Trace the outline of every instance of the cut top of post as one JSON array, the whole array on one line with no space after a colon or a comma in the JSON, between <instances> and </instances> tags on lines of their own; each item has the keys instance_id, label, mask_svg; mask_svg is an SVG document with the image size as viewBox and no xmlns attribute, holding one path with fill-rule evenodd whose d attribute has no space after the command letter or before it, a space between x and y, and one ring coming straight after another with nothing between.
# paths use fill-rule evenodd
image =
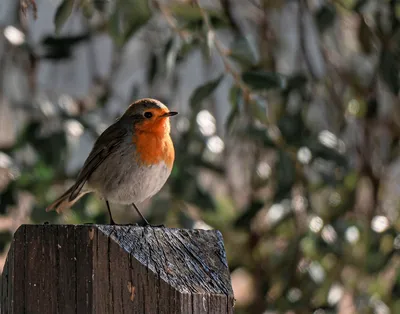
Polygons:
<instances>
[{"instance_id":1,"label":"cut top of post","mask_svg":"<svg viewBox=\"0 0 400 314\"><path fill-rule=\"evenodd\" d=\"M97 225L98 229L113 240L143 265L156 274L167 283L182 293L202 293L233 295L221 232L214 230L195 230L141 227Z\"/></svg>"}]
</instances>

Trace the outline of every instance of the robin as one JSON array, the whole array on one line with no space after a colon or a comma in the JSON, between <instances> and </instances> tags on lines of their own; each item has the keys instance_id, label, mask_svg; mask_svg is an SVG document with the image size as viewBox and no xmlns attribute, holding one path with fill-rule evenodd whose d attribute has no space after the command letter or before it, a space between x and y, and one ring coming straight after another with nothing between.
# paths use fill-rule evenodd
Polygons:
<instances>
[{"instance_id":1,"label":"robin","mask_svg":"<svg viewBox=\"0 0 400 314\"><path fill-rule=\"evenodd\" d=\"M118 120L104 131L96 141L78 176L74 185L49 206L46 211L55 210L59 213L70 207L84 195L91 192L96 192L105 200L107 207L111 224L115 224L111 212L109 202L121 204L131 204L147 225L149 224L136 205L156 194L163 186L171 173L175 155L173 143L170 136L170 124L169 117L174 116L177 112L169 111L165 105L155 99L145 98L134 102Z\"/></svg>"}]
</instances>

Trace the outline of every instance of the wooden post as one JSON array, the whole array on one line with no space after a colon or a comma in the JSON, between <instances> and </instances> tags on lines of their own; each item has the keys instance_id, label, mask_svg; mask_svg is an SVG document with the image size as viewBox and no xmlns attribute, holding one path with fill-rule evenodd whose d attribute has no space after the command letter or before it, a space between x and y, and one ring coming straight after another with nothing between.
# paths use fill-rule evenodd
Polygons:
<instances>
[{"instance_id":1,"label":"wooden post","mask_svg":"<svg viewBox=\"0 0 400 314\"><path fill-rule=\"evenodd\" d=\"M233 313L234 298L221 234L217 231L172 229L129 226L89 225L23 225L15 233L2 276L1 291L1 313L41 313L94 313L139 313L148 314L159 313L184 314L197 313Z\"/></svg>"}]
</instances>

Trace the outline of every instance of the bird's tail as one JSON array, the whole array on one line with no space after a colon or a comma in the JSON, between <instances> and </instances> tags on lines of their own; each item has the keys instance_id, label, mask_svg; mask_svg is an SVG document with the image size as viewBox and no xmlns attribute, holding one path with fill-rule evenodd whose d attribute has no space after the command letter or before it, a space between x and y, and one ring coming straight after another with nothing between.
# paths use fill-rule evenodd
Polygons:
<instances>
[{"instance_id":1,"label":"bird's tail","mask_svg":"<svg viewBox=\"0 0 400 314\"><path fill-rule=\"evenodd\" d=\"M69 189L56 200L46 208L46 211L56 210L58 214L59 213L60 213L66 209L67 209L73 206L81 197L90 192L90 191L86 190L82 190L74 199L70 200L69 199L74 186L73 186Z\"/></svg>"}]
</instances>

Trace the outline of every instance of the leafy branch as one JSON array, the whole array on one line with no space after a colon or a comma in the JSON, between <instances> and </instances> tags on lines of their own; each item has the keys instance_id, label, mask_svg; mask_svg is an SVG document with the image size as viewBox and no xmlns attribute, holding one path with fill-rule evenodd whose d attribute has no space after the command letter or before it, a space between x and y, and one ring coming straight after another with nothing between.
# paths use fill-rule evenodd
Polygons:
<instances>
[{"instance_id":1,"label":"leafy branch","mask_svg":"<svg viewBox=\"0 0 400 314\"><path fill-rule=\"evenodd\" d=\"M37 19L37 5L35 1L36 0L20 0L20 10L22 14L26 16L27 12L30 7L32 8L32 12L33 12L34 19Z\"/></svg>"},{"instance_id":2,"label":"leafy branch","mask_svg":"<svg viewBox=\"0 0 400 314\"><path fill-rule=\"evenodd\" d=\"M205 11L201 6L198 0L195 0L195 2L198 7L203 18L204 24L206 28L208 41L213 43L223 62L226 71L231 75L235 82L238 87L242 90L245 104L249 103L251 100L251 92L250 90L241 79L241 75L233 68L228 59L229 53L229 49L227 49L217 37L214 30L211 25L209 17Z\"/></svg>"}]
</instances>

